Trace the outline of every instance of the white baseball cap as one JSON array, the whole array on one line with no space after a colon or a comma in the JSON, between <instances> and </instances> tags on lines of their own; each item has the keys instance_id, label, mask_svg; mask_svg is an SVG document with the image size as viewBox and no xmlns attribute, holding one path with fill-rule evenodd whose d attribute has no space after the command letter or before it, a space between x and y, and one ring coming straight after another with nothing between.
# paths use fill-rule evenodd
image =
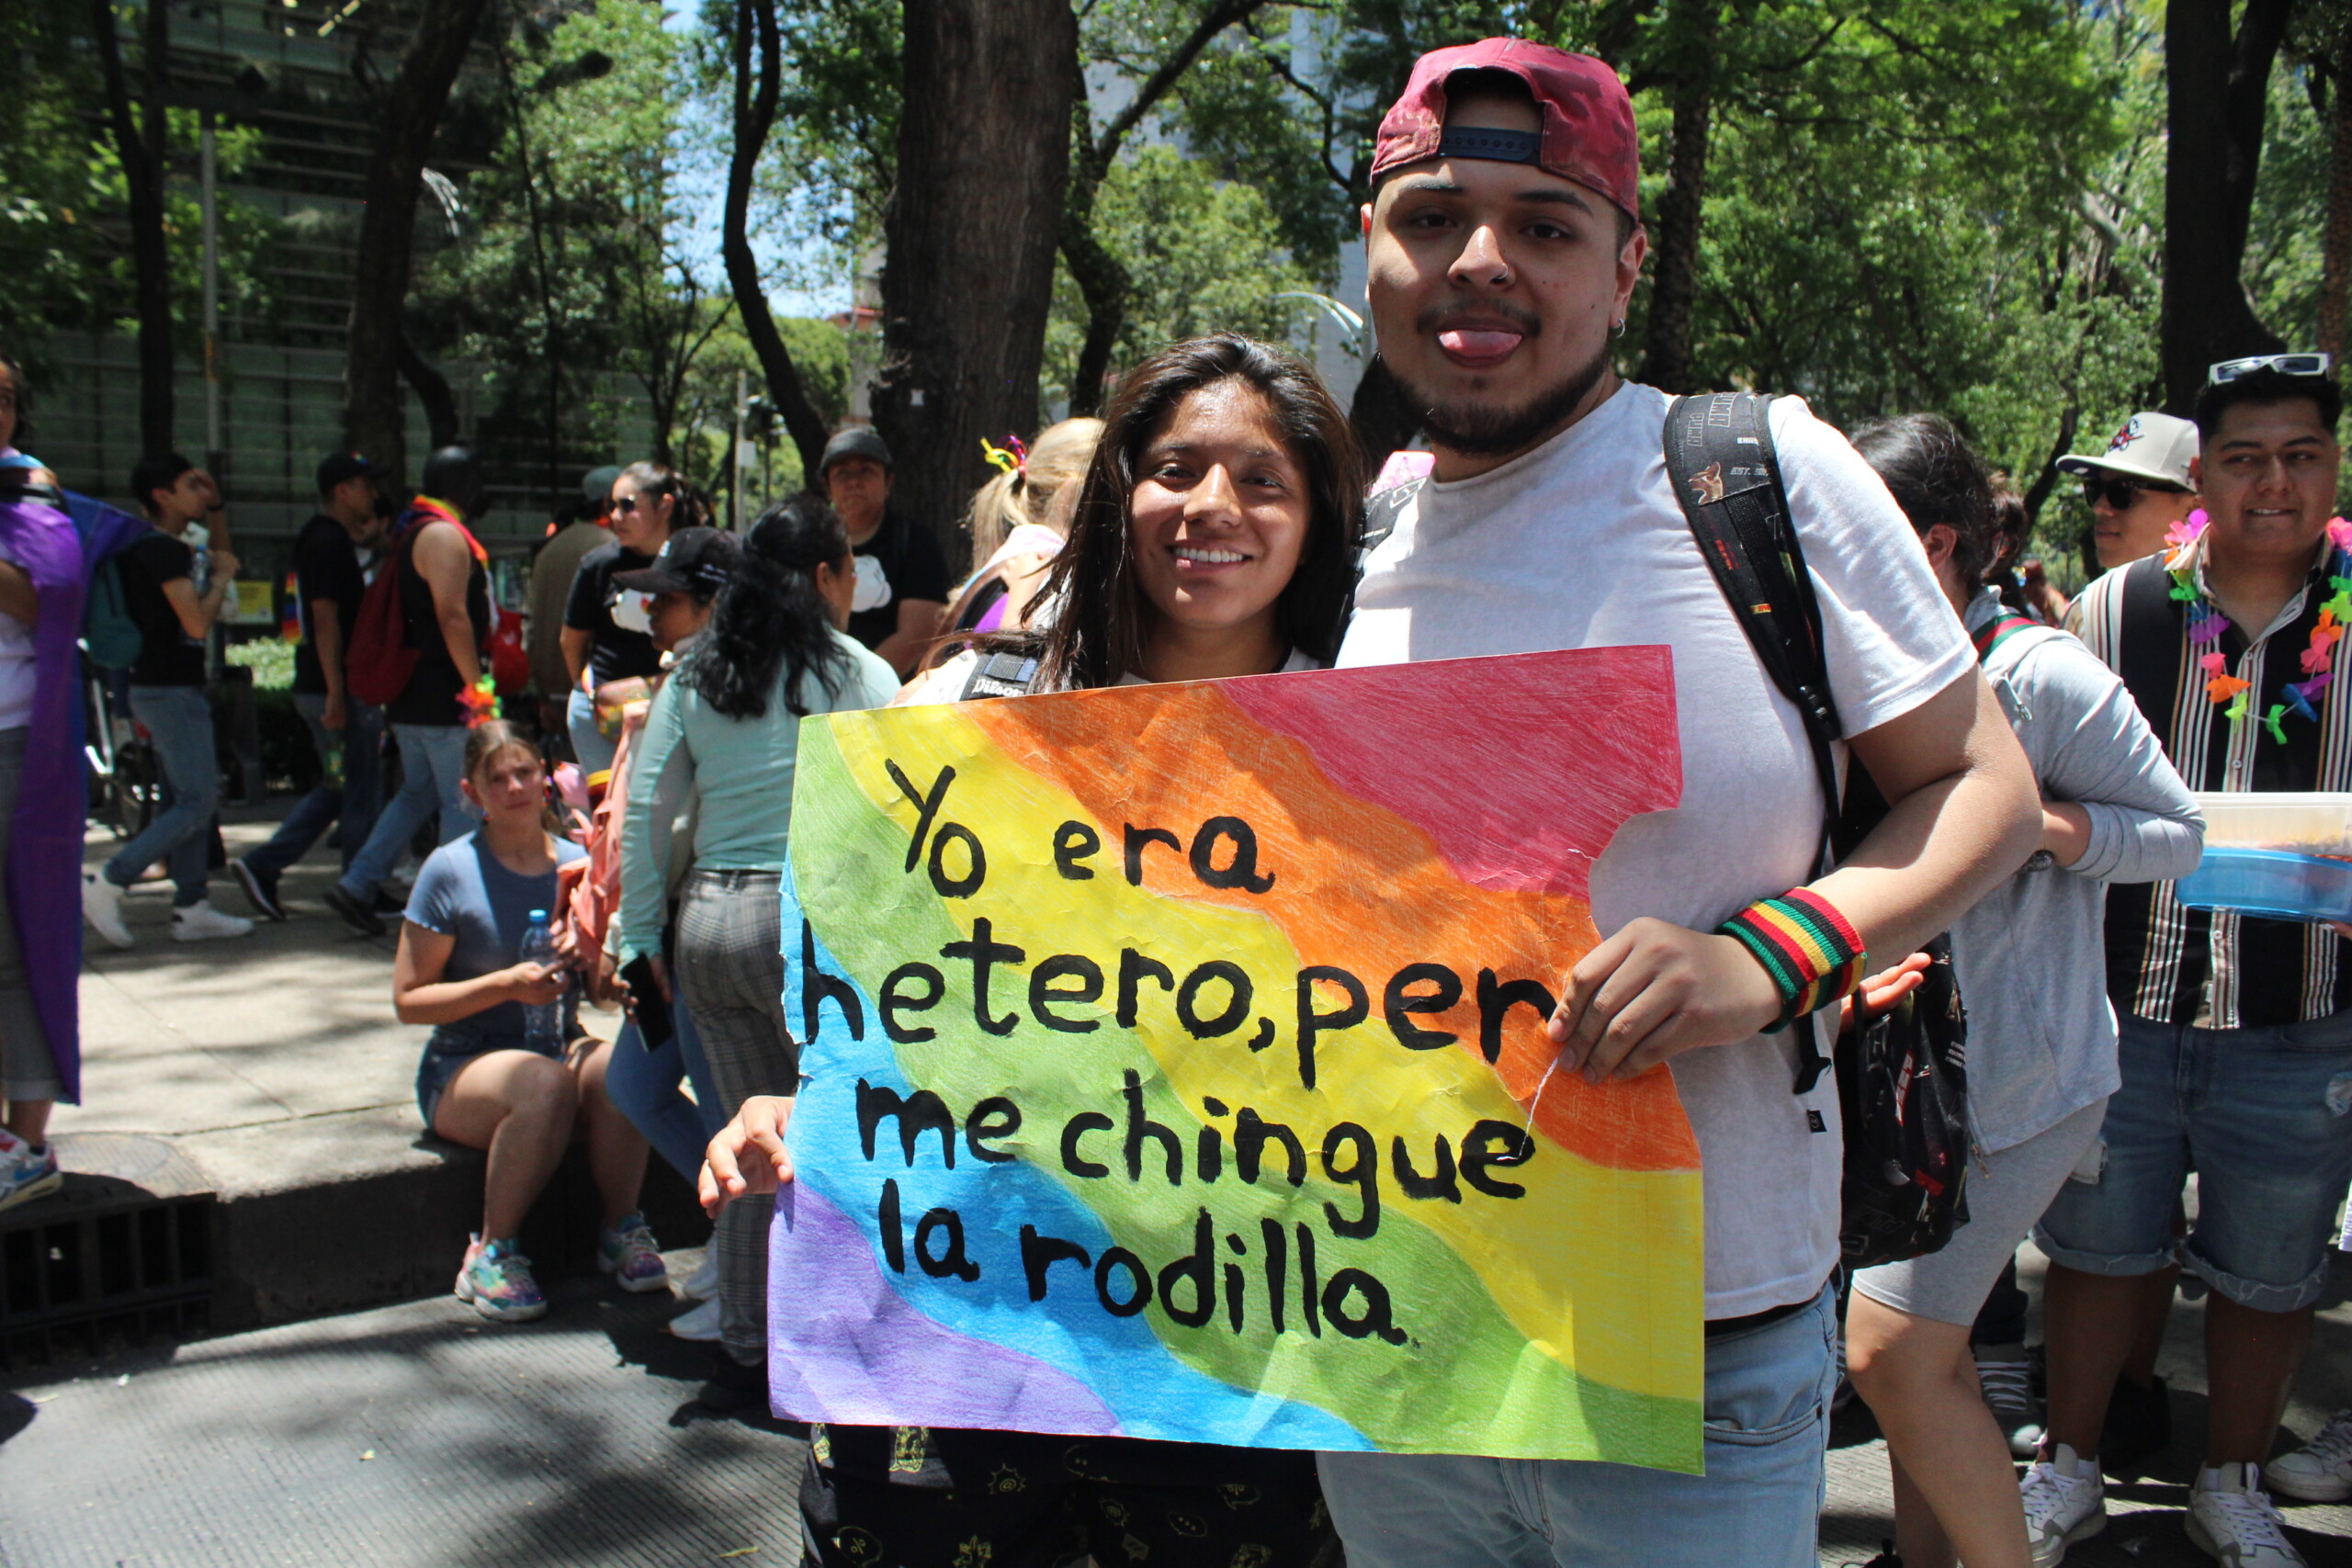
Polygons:
<instances>
[{"instance_id":1,"label":"white baseball cap","mask_svg":"<svg viewBox=\"0 0 2352 1568\"><path fill-rule=\"evenodd\" d=\"M2062 471L2077 475L2109 472L2171 485L2182 490L2194 490L2189 466L2199 453L2199 432L2192 422L2159 412L2143 412L2134 413L2111 439L2103 455L2071 454L2058 458L2056 465Z\"/></svg>"}]
</instances>

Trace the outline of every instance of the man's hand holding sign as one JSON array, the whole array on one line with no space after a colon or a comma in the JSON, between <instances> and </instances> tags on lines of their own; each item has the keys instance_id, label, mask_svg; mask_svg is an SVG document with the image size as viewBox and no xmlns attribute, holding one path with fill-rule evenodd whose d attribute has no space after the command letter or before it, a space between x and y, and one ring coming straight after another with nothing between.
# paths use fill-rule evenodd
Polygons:
<instances>
[{"instance_id":1,"label":"man's hand holding sign","mask_svg":"<svg viewBox=\"0 0 2352 1568\"><path fill-rule=\"evenodd\" d=\"M707 1204L784 1181L774 1241L771 1364L776 1407L807 1419L1142 1436L1225 1443L1595 1458L1693 1470L1700 1442L1701 1213L1696 1146L1668 1074L1592 1085L1564 1070L1546 1029L1560 980L1594 946L1588 874L1621 822L1679 798L1679 760L1667 653L1640 647L831 716L804 730L786 895L786 1015L803 1039L803 1093L750 1107L703 1177ZM1577 755L1531 770L1527 736L1583 736Z\"/></svg>"}]
</instances>

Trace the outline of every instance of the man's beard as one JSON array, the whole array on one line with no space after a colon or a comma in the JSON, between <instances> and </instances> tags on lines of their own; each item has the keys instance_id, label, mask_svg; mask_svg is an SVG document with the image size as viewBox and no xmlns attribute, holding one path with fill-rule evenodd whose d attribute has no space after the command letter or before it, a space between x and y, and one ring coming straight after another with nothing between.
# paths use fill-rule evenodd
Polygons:
<instances>
[{"instance_id":1,"label":"man's beard","mask_svg":"<svg viewBox=\"0 0 2352 1568\"><path fill-rule=\"evenodd\" d=\"M1400 376L1396 377L1423 431L1434 444L1471 457L1510 457L1532 446L1568 419L1610 367L1609 345L1604 342L1588 363L1560 383L1519 407L1465 402L1443 405Z\"/></svg>"}]
</instances>

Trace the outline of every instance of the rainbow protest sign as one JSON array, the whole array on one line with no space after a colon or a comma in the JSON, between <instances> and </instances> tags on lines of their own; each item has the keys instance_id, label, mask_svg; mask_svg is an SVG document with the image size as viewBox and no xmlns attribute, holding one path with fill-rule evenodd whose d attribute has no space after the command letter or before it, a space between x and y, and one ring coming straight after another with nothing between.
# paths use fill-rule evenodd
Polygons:
<instances>
[{"instance_id":1,"label":"rainbow protest sign","mask_svg":"<svg viewBox=\"0 0 2352 1568\"><path fill-rule=\"evenodd\" d=\"M1668 649L1633 647L824 716L803 724L785 897L787 1021L803 1040L805 1084L789 1133L798 1179L778 1201L771 1273L772 1395L780 1412L841 1423L1004 1428L1273 1446L1600 1459L1696 1472L1701 1462L1702 1225L1698 1149L1667 1071L1602 1089L1558 1073L1542 1027L1559 977L1594 942L1587 874L1624 818L1676 804L1680 774Z\"/></svg>"}]
</instances>

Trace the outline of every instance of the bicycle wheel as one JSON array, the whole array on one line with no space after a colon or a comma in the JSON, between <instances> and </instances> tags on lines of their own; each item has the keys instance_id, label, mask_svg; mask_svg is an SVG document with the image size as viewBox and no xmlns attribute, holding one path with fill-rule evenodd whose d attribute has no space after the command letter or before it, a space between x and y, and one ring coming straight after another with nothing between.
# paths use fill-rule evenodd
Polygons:
<instances>
[{"instance_id":1,"label":"bicycle wheel","mask_svg":"<svg viewBox=\"0 0 2352 1568\"><path fill-rule=\"evenodd\" d=\"M151 823L159 807L162 789L161 767L151 741L135 739L118 748L111 781L109 807L111 824L118 837L126 840L138 836Z\"/></svg>"}]
</instances>

